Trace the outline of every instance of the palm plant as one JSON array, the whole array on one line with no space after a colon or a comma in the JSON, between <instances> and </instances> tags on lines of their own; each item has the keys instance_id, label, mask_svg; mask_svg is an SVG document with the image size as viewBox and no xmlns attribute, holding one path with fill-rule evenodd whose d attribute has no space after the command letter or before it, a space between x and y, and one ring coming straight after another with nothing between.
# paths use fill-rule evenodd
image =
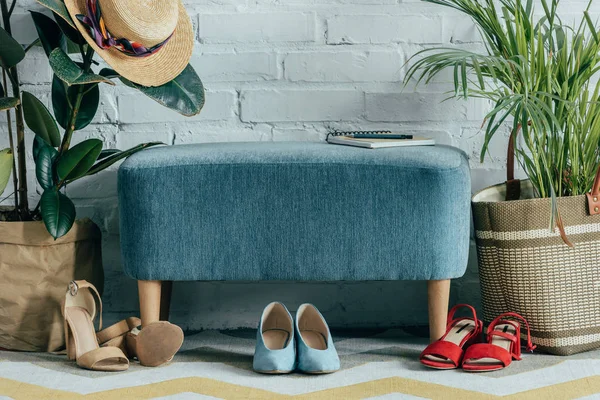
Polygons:
<instances>
[{"instance_id":1,"label":"palm plant","mask_svg":"<svg viewBox=\"0 0 600 400\"><path fill-rule=\"evenodd\" d=\"M544 13L535 17L533 0L423 0L431 3L453 8L471 17L478 28L486 48L486 54L455 48L438 48L422 50L413 56L405 81L429 82L443 70L452 69L454 74L454 90L450 97L473 97L491 100L495 104L484 120L485 138L481 154L482 162L491 139L503 125L511 124L511 139L516 147L517 159L527 175L538 197L551 197L553 206L551 226L560 225L560 219L556 205L556 196L573 196L589 192L599 165L600 123L600 84L591 80L600 69L600 35L589 14L590 0L579 24L573 27L564 24L557 12L560 0L539 0Z\"/></svg>"},{"instance_id":2,"label":"palm plant","mask_svg":"<svg viewBox=\"0 0 600 400\"><path fill-rule=\"evenodd\" d=\"M75 206L65 192L66 186L78 180L95 174L136 152L161 143L155 142L141 144L127 150L103 149L103 141L95 138L84 140L74 146L70 145L75 132L84 128L92 122L100 103L100 85L115 85L114 80L119 79L123 84L136 89L166 107L186 116L198 115L204 104L204 87L190 64L172 81L157 87L142 87L120 76L113 69L103 68L96 73L93 69L98 64L94 59L94 52L75 27L62 0L39 0L40 4L51 10L54 18L31 10L31 14L39 39L24 48L12 38L10 20L16 0L8 6L7 0L0 0L0 9L4 29L0 27L0 59L4 80L0 87L0 111L6 110L10 147L0 151L0 195L4 190L13 171L15 208L0 216L10 221L28 221L42 219L49 233L55 238L65 235L73 225L76 215ZM51 89L52 113L31 93L21 90L16 66L36 44L41 44L54 73ZM32 211L28 204L26 167L25 125L36 135L32 145L37 180L43 192L39 203ZM16 142L13 139L12 108L14 112L16 131ZM9 82L13 94L4 93ZM15 163L15 149L18 156Z\"/></svg>"}]
</instances>

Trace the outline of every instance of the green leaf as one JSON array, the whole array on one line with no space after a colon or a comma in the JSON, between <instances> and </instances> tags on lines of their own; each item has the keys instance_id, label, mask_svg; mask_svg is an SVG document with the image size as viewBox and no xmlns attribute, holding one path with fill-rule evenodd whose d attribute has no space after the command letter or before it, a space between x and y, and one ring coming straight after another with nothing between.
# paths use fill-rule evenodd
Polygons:
<instances>
[{"instance_id":1,"label":"green leaf","mask_svg":"<svg viewBox=\"0 0 600 400\"><path fill-rule=\"evenodd\" d=\"M6 69L7 69L16 65L25 57L25 53L23 47L10 35L4 29L0 28L0 64Z\"/></svg>"},{"instance_id":2,"label":"green leaf","mask_svg":"<svg viewBox=\"0 0 600 400\"><path fill-rule=\"evenodd\" d=\"M76 29L75 25L72 20L64 3L62 0L37 0L38 3L47 8L51 10L60 17L72 27Z\"/></svg>"},{"instance_id":3,"label":"green leaf","mask_svg":"<svg viewBox=\"0 0 600 400\"><path fill-rule=\"evenodd\" d=\"M32 48L41 44L41 42L39 38L36 39L24 48L25 53L29 53L27 52L32 49Z\"/></svg>"},{"instance_id":4,"label":"green leaf","mask_svg":"<svg viewBox=\"0 0 600 400\"><path fill-rule=\"evenodd\" d=\"M151 142L147 143L144 143L124 151L114 150L109 150L114 153L102 158L102 160L98 162L88 171L86 175L92 175L101 171L107 168L117 162L128 157L133 154L146 148L158 145L163 145L166 143L158 142Z\"/></svg>"},{"instance_id":5,"label":"green leaf","mask_svg":"<svg viewBox=\"0 0 600 400\"><path fill-rule=\"evenodd\" d=\"M58 178L62 181L68 180L72 181L86 174L88 171L96 161L102 149L102 141L98 139L88 139L76 145L65 152L60 158L57 163L57 172Z\"/></svg>"},{"instance_id":6,"label":"green leaf","mask_svg":"<svg viewBox=\"0 0 600 400\"><path fill-rule=\"evenodd\" d=\"M156 87L147 87L136 84L122 77L120 79L126 85L137 89L149 97L161 104L185 116L192 116L200 113L204 104L205 98L203 85L200 79L192 67L188 64L181 74L166 84Z\"/></svg>"},{"instance_id":7,"label":"green leaf","mask_svg":"<svg viewBox=\"0 0 600 400\"><path fill-rule=\"evenodd\" d=\"M47 145L45 145L40 148L35 159L36 167L36 176L38 181L40 185L43 189L47 189L57 186L54 178L53 169L54 162L58 153L56 149Z\"/></svg>"},{"instance_id":8,"label":"green leaf","mask_svg":"<svg viewBox=\"0 0 600 400\"><path fill-rule=\"evenodd\" d=\"M60 134L56 122L43 103L30 93L24 91L22 94L22 99L24 118L27 125L36 135L38 135L48 143L54 147L58 147L60 144Z\"/></svg>"},{"instance_id":9,"label":"green leaf","mask_svg":"<svg viewBox=\"0 0 600 400\"><path fill-rule=\"evenodd\" d=\"M56 48L50 53L49 60L50 64L55 74L69 86L100 82L104 82L114 86L112 81L100 75L86 72L78 65L60 48Z\"/></svg>"},{"instance_id":10,"label":"green leaf","mask_svg":"<svg viewBox=\"0 0 600 400\"><path fill-rule=\"evenodd\" d=\"M13 163L13 154L10 148L6 148L8 149L0 150L0 194L3 193L7 185L12 171Z\"/></svg>"},{"instance_id":11,"label":"green leaf","mask_svg":"<svg viewBox=\"0 0 600 400\"><path fill-rule=\"evenodd\" d=\"M115 149L105 149L103 150L102 150L98 158L98 161L108 157L114 154L121 153L121 150Z\"/></svg>"},{"instance_id":12,"label":"green leaf","mask_svg":"<svg viewBox=\"0 0 600 400\"><path fill-rule=\"evenodd\" d=\"M75 220L76 214L75 206L69 198L53 188L45 190L41 197L40 203L41 211L41 215L48 232L56 239L65 235L71 228Z\"/></svg>"},{"instance_id":13,"label":"green leaf","mask_svg":"<svg viewBox=\"0 0 600 400\"><path fill-rule=\"evenodd\" d=\"M83 37L78 30L74 28L71 24L66 21L60 15L53 11L54 18L59 27L63 34L75 44L79 45L83 45L87 43Z\"/></svg>"},{"instance_id":14,"label":"green leaf","mask_svg":"<svg viewBox=\"0 0 600 400\"><path fill-rule=\"evenodd\" d=\"M35 26L42 46L47 56L49 56L52 51L57 48L64 48L66 45L65 39L63 34L56 22L49 17L41 13L33 11L30 11Z\"/></svg>"},{"instance_id":15,"label":"green leaf","mask_svg":"<svg viewBox=\"0 0 600 400\"><path fill-rule=\"evenodd\" d=\"M584 11L584 16L589 28L592 35L596 43L600 43L600 40L594 24L592 21L588 11Z\"/></svg>"},{"instance_id":16,"label":"green leaf","mask_svg":"<svg viewBox=\"0 0 600 400\"><path fill-rule=\"evenodd\" d=\"M84 74L84 70L72 61L65 52L56 48L49 56L49 61L52 68L55 74L61 79L71 85Z\"/></svg>"},{"instance_id":17,"label":"green leaf","mask_svg":"<svg viewBox=\"0 0 600 400\"><path fill-rule=\"evenodd\" d=\"M99 71L99 75L103 76L107 78L119 78L120 76L117 72L112 69L108 68L104 68Z\"/></svg>"},{"instance_id":18,"label":"green leaf","mask_svg":"<svg viewBox=\"0 0 600 400\"><path fill-rule=\"evenodd\" d=\"M52 105L55 117L60 126L66 129L69 125L75 102L77 93L82 86L68 86L60 79L55 74L52 83ZM75 122L75 130L79 130L85 128L93 119L97 111L100 100L100 91L97 84L89 84L83 86L84 93Z\"/></svg>"},{"instance_id":19,"label":"green leaf","mask_svg":"<svg viewBox=\"0 0 600 400\"><path fill-rule=\"evenodd\" d=\"M36 160L38 156L40 150L44 147L52 147L47 143L43 140L43 139L36 135L34 137L32 148L33 159Z\"/></svg>"},{"instance_id":20,"label":"green leaf","mask_svg":"<svg viewBox=\"0 0 600 400\"><path fill-rule=\"evenodd\" d=\"M67 38L66 41L66 53L69 54L81 54L80 47L75 43L71 40ZM88 45L84 43L83 48L84 52L85 52Z\"/></svg>"},{"instance_id":21,"label":"green leaf","mask_svg":"<svg viewBox=\"0 0 600 400\"><path fill-rule=\"evenodd\" d=\"M463 96L466 100L468 97L468 91L467 70L467 63L464 59L461 68L461 83L463 90Z\"/></svg>"},{"instance_id":22,"label":"green leaf","mask_svg":"<svg viewBox=\"0 0 600 400\"><path fill-rule=\"evenodd\" d=\"M19 103L20 103L18 98L10 97L0 97L0 111L2 111L16 107Z\"/></svg>"}]
</instances>

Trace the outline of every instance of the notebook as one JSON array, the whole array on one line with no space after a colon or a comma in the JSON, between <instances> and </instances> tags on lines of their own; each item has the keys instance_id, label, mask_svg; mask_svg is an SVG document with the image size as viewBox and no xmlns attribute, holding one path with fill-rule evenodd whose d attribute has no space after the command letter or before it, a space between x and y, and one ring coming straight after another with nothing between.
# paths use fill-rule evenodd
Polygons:
<instances>
[{"instance_id":1,"label":"notebook","mask_svg":"<svg viewBox=\"0 0 600 400\"><path fill-rule=\"evenodd\" d=\"M411 146L428 146L435 145L435 141L430 138L421 137L389 131L336 131L328 134L326 140L330 144L346 145L373 149L380 148Z\"/></svg>"}]
</instances>

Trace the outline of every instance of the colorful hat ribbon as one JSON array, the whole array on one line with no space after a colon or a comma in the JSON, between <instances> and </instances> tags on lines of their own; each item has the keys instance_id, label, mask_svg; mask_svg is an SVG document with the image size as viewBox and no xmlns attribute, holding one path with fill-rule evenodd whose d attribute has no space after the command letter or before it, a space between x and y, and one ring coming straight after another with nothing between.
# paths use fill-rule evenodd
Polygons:
<instances>
[{"instance_id":1,"label":"colorful hat ribbon","mask_svg":"<svg viewBox=\"0 0 600 400\"><path fill-rule=\"evenodd\" d=\"M153 54L159 51L169 40L173 34L163 41L148 49L140 43L123 38L114 38L106 28L102 15L100 6L97 0L86 0L87 11L87 15L77 14L77 19L86 26L90 35L101 49L108 49L113 47L125 54L134 57L145 57Z\"/></svg>"}]
</instances>

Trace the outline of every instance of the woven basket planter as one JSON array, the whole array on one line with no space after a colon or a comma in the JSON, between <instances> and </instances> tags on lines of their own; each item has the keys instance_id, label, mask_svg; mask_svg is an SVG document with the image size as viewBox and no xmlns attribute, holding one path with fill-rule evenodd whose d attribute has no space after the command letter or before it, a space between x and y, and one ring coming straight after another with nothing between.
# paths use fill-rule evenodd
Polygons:
<instances>
[{"instance_id":1,"label":"woven basket planter","mask_svg":"<svg viewBox=\"0 0 600 400\"><path fill-rule=\"evenodd\" d=\"M574 248L567 246L558 233L549 231L551 202L550 198L534 199L530 181L521 181L521 200L505 201L506 184L489 187L476 194L472 199L482 296L484 321L489 322L501 313L511 311L523 315L530 323L533 342L542 350L556 355L570 355L600 347L600 215L589 215L586 195L559 198L558 202L566 233Z\"/></svg>"}]
</instances>

